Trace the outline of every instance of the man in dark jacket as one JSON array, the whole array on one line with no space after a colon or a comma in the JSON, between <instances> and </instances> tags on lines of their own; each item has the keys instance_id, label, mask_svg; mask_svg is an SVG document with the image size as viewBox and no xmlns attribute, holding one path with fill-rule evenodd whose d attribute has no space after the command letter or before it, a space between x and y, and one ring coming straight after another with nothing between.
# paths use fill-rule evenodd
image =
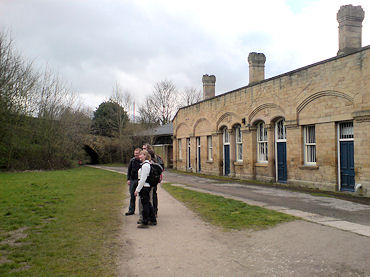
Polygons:
<instances>
[{"instance_id":1,"label":"man in dark jacket","mask_svg":"<svg viewBox=\"0 0 370 277\"><path fill-rule=\"evenodd\" d=\"M136 148L134 151L134 156L130 161L128 166L127 177L127 184L129 185L130 197L130 202L129 209L127 213L125 213L126 216L135 214L135 206L136 198L134 194L135 191L138 184L138 171L141 166L141 163L139 157L141 150L140 148Z\"/></svg>"}]
</instances>

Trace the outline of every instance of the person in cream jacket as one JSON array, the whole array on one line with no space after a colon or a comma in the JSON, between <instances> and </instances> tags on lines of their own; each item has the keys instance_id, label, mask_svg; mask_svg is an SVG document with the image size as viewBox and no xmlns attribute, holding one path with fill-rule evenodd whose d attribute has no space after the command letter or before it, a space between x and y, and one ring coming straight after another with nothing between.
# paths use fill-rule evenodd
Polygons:
<instances>
[{"instance_id":1,"label":"person in cream jacket","mask_svg":"<svg viewBox=\"0 0 370 277\"><path fill-rule=\"evenodd\" d=\"M141 167L138 171L138 176L139 178L138 185L135 191L135 196L139 195L141 202L143 206L143 212L142 217L143 215L142 223L137 228L148 228L149 223L152 225L156 225L156 218L154 212L153 207L150 201L150 193L151 189L150 184L145 181L149 175L150 171L151 155L145 150L141 150L139 157L142 163Z\"/></svg>"}]
</instances>

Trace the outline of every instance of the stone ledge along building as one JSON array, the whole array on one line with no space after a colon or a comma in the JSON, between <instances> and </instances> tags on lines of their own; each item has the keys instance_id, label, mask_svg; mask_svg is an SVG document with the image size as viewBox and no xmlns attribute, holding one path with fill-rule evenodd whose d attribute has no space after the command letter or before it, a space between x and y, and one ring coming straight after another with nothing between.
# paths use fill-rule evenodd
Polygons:
<instances>
[{"instance_id":1,"label":"stone ledge along building","mask_svg":"<svg viewBox=\"0 0 370 277\"><path fill-rule=\"evenodd\" d=\"M246 179L260 180L323 190L356 192L357 195L369 196L370 188L370 46L361 47L362 22L364 18L364 12L361 6L346 5L341 7L337 15L339 26L339 51L335 57L264 80L264 71L265 55L261 53L250 53L248 58L249 66L249 85L220 95L215 96L215 76L203 75L203 100L195 104L179 109L173 120L173 160L174 168L185 171L201 172L206 174L223 175Z\"/></svg>"}]
</instances>

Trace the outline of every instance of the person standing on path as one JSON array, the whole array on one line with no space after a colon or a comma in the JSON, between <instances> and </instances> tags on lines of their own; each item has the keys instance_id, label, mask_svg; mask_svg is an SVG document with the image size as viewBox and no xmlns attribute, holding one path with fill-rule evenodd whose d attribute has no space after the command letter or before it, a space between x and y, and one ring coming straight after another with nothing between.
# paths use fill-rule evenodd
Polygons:
<instances>
[{"instance_id":1,"label":"person standing on path","mask_svg":"<svg viewBox=\"0 0 370 277\"><path fill-rule=\"evenodd\" d=\"M164 171L164 163L162 158L158 155L156 155L151 145L147 143L143 145L143 150L147 150L151 156L152 157L152 161L159 164L162 168ZM158 210L158 201L157 190L157 186L155 186L152 188L151 195L151 199L155 215L157 216ZM161 180L162 182L162 178L161 176Z\"/></svg>"},{"instance_id":2,"label":"person standing on path","mask_svg":"<svg viewBox=\"0 0 370 277\"><path fill-rule=\"evenodd\" d=\"M138 170L139 170L141 166L141 162L139 157L141 150L140 148L136 148L134 151L134 157L130 160L127 173L127 184L129 185L130 199L129 210L125 214L126 216L133 215L135 212L136 199L135 192L136 188L138 184Z\"/></svg>"},{"instance_id":3,"label":"person standing on path","mask_svg":"<svg viewBox=\"0 0 370 277\"><path fill-rule=\"evenodd\" d=\"M139 180L138 185L135 191L135 196L139 195L143 207L142 216L142 221L138 228L147 228L150 221L152 225L156 225L156 216L155 218L153 207L150 201L150 194L151 188L150 184L146 182L146 181L150 173L151 168L150 163L151 157L147 150L142 150L139 156L142 163L138 173Z\"/></svg>"}]
</instances>

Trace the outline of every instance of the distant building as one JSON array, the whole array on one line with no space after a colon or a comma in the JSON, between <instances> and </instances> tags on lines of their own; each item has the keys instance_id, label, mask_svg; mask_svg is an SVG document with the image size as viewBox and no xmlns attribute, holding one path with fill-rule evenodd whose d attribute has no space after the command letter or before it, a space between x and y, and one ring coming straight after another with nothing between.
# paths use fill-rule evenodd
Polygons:
<instances>
[{"instance_id":1,"label":"distant building","mask_svg":"<svg viewBox=\"0 0 370 277\"><path fill-rule=\"evenodd\" d=\"M139 136L147 138L149 143L153 145L155 153L161 156L164 162L166 168L172 168L173 164L173 148L172 144L173 126L172 122L164 125L148 129L139 133Z\"/></svg>"},{"instance_id":2,"label":"distant building","mask_svg":"<svg viewBox=\"0 0 370 277\"><path fill-rule=\"evenodd\" d=\"M360 194L369 196L370 186L370 46L361 47L362 22L364 18L364 12L361 6L346 5L341 7L337 15L339 26L339 49L338 56L264 80L265 55L261 53L250 53L248 58L249 66L249 85L215 97L215 76L203 75L203 101L180 109L173 120L174 164L175 169L211 174L234 176L241 178L269 181L333 191L356 191Z\"/></svg>"}]
</instances>

